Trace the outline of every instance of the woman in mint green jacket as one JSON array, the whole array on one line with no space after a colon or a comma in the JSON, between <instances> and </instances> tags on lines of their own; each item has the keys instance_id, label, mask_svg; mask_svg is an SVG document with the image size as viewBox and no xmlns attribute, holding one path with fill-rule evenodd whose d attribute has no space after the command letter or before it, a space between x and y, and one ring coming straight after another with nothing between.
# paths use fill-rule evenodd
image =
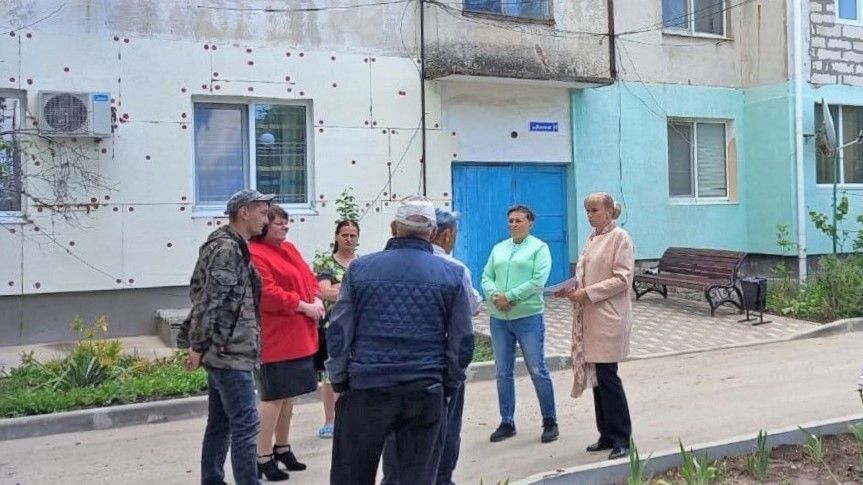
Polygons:
<instances>
[{"instance_id":1,"label":"woman in mint green jacket","mask_svg":"<svg viewBox=\"0 0 863 485\"><path fill-rule=\"evenodd\" d=\"M514 419L515 405L514 370L516 341L520 346L538 398L543 418L541 442L550 442L558 438L553 385L544 357L544 340L545 334L543 289L548 279L552 264L551 253L546 243L530 234L536 218L532 210L519 204L508 211L508 224L511 237L494 246L482 274L482 287L489 307L491 335L497 373L497 384L501 424L489 439L494 443L516 435Z\"/></svg>"}]
</instances>

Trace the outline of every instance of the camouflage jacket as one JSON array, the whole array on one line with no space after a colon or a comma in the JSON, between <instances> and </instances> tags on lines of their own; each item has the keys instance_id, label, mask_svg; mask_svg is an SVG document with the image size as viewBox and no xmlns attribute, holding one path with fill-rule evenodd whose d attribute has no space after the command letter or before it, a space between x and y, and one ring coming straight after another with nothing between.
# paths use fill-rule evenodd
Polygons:
<instances>
[{"instance_id":1,"label":"camouflage jacket","mask_svg":"<svg viewBox=\"0 0 863 485\"><path fill-rule=\"evenodd\" d=\"M228 225L211 233L208 239L200 248L199 257L190 282L190 294L193 307L180 332L178 342L181 347L189 347L203 353L203 361L206 366L226 369L251 370L258 364L260 349L260 322L259 305L261 290L261 278L251 263L250 255L246 241Z\"/></svg>"}]
</instances>

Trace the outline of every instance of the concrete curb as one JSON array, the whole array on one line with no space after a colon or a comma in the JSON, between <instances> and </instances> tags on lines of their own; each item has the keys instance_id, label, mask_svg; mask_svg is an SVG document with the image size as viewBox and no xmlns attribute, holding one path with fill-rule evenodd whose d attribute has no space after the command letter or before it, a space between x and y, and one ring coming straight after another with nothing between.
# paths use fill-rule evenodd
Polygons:
<instances>
[{"instance_id":1,"label":"concrete curb","mask_svg":"<svg viewBox=\"0 0 863 485\"><path fill-rule=\"evenodd\" d=\"M15 418L0 419L0 441L19 439L65 433L99 430L121 427L180 420L199 417L207 414L207 395L87 409ZM467 382L473 382L496 379L496 371L493 362L480 362L469 367L467 373ZM545 360L551 372L571 368L571 361L568 356L548 356ZM313 402L320 400L318 392L298 397L298 403ZM521 377L528 374L522 358L518 358L516 366L516 374Z\"/></svg>"},{"instance_id":2,"label":"concrete curb","mask_svg":"<svg viewBox=\"0 0 863 485\"><path fill-rule=\"evenodd\" d=\"M511 482L512 485L526 485L531 484L552 485L570 484L587 485L602 485L614 483L625 483L630 473L628 457L619 460L601 462L533 475L522 480ZM723 440L700 444L690 448L699 456L707 455L710 461L751 454L756 446L756 432L750 435L742 435ZM863 420L863 415L858 414L834 419L811 422L800 426L818 436L846 433L850 425ZM674 449L652 453L645 467L647 476L659 474L681 466L682 462L678 449ZM782 445L794 445L806 443L806 437L795 425L785 428L768 431L767 445L770 449ZM642 459L647 460L646 453L641 450Z\"/></svg>"},{"instance_id":3,"label":"concrete curb","mask_svg":"<svg viewBox=\"0 0 863 485\"><path fill-rule=\"evenodd\" d=\"M97 430L148 423L156 423L190 418L206 414L207 410L207 395L191 397L70 411L66 412L6 419L0 420L0 441L71 432Z\"/></svg>"}]
</instances>

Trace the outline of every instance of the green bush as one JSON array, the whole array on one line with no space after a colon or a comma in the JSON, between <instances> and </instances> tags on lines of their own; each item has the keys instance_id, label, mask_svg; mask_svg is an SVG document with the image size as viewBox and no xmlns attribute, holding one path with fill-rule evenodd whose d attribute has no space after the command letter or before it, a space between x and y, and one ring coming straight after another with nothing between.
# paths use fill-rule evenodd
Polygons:
<instances>
[{"instance_id":1,"label":"green bush","mask_svg":"<svg viewBox=\"0 0 863 485\"><path fill-rule=\"evenodd\" d=\"M820 258L818 268L807 282L799 283L792 277L791 272L784 262L777 264L773 269L773 280L769 286L767 306L770 311L784 315L826 321L863 315L863 270L863 230L857 232L840 230L838 225L848 212L848 201L843 198L838 215L837 224L828 223L830 219L825 215L811 212L810 216L815 224L826 235L837 240L838 248L844 248L850 233L857 234L853 246L855 252L843 256L825 255ZM791 238L788 225L777 225L777 245L785 257L797 252L798 246ZM857 220L863 224L863 214Z\"/></svg>"},{"instance_id":2,"label":"green bush","mask_svg":"<svg viewBox=\"0 0 863 485\"><path fill-rule=\"evenodd\" d=\"M174 397L200 394L207 389L206 373L201 368L194 372L188 372L183 365L185 357L181 351L173 357L143 364L136 359L124 359L128 372L111 375L98 385L71 387L61 392L47 385L54 374L38 368L55 364L25 364L0 377L0 417L11 417L49 413L89 407L116 405Z\"/></svg>"},{"instance_id":3,"label":"green bush","mask_svg":"<svg viewBox=\"0 0 863 485\"><path fill-rule=\"evenodd\" d=\"M198 394L207 389L206 373L201 369L191 373L184 369L185 352L178 352L171 357L154 361L123 355L121 343L116 340L97 340L96 336L107 334L108 322L102 317L93 326L86 326L78 317L71 326L80 334L80 340L65 358L42 363L33 358L32 353L22 355L21 366L0 373L0 418L50 413L81 408L138 402L163 398Z\"/></svg>"}]
</instances>

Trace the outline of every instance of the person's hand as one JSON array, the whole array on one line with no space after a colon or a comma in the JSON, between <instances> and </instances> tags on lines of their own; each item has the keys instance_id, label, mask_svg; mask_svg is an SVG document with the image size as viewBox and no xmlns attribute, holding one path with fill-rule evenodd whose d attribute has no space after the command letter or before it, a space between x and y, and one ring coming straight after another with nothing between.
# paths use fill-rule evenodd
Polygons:
<instances>
[{"instance_id":1,"label":"person's hand","mask_svg":"<svg viewBox=\"0 0 863 485\"><path fill-rule=\"evenodd\" d=\"M324 315L323 306L319 306L314 303L309 303L301 301L298 305L298 311L304 315L311 319L316 320L320 319Z\"/></svg>"},{"instance_id":2,"label":"person's hand","mask_svg":"<svg viewBox=\"0 0 863 485\"><path fill-rule=\"evenodd\" d=\"M321 313L321 316L324 316L326 310L323 302L320 298L316 297L313 304L318 308Z\"/></svg>"},{"instance_id":3,"label":"person's hand","mask_svg":"<svg viewBox=\"0 0 863 485\"><path fill-rule=\"evenodd\" d=\"M200 367L202 359L202 354L193 350L190 347L187 358L185 366L188 371L193 371Z\"/></svg>"},{"instance_id":4,"label":"person's hand","mask_svg":"<svg viewBox=\"0 0 863 485\"><path fill-rule=\"evenodd\" d=\"M503 312L507 312L511 310L513 305L508 301L504 294L498 293L493 296L493 302L495 306L498 310Z\"/></svg>"},{"instance_id":5,"label":"person's hand","mask_svg":"<svg viewBox=\"0 0 863 485\"><path fill-rule=\"evenodd\" d=\"M590 302L589 298L586 291L582 288L578 288L580 289L571 290L567 296L574 304L584 305Z\"/></svg>"}]
</instances>

